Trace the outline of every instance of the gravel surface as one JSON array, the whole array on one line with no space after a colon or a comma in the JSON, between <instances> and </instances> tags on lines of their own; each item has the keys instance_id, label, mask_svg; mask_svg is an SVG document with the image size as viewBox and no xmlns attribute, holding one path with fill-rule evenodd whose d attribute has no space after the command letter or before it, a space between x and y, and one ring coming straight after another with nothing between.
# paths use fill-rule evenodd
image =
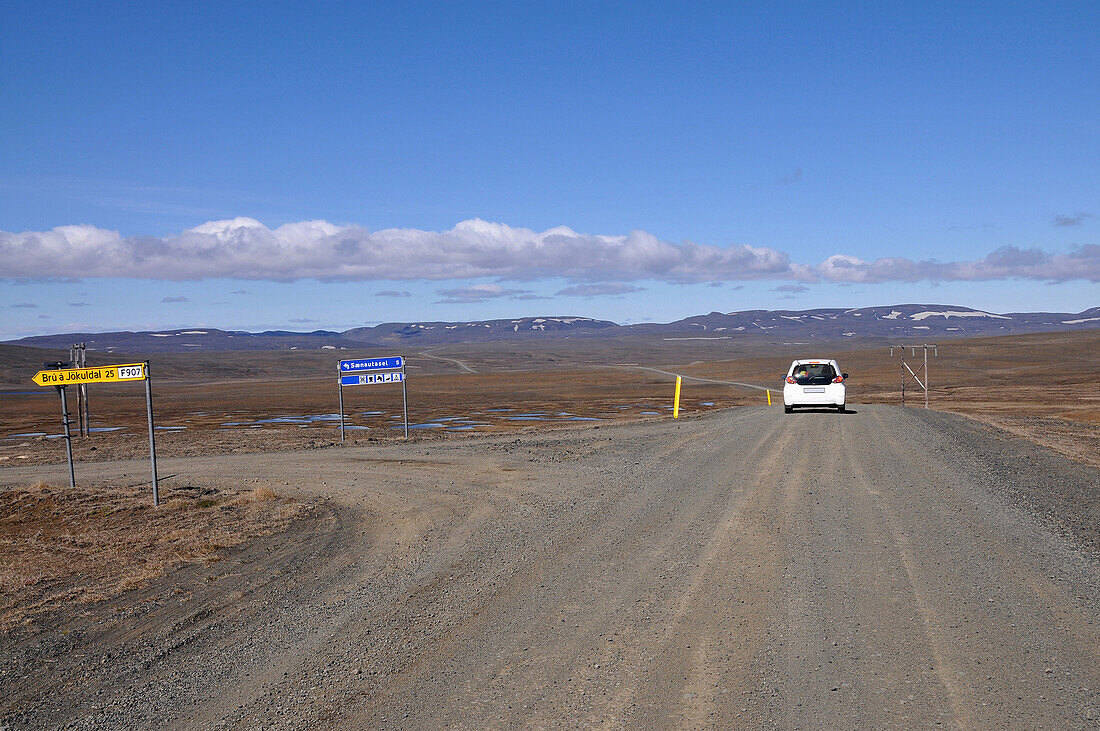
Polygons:
<instances>
[{"instance_id":1,"label":"gravel surface","mask_svg":"<svg viewBox=\"0 0 1100 731\"><path fill-rule=\"evenodd\" d=\"M4 636L0 654L0 727L146 728L619 726L731 728L1096 727L1100 722L1100 472L952 414L859 404L845 414L748 407L693 419L442 442L164 460L170 479L237 484L263 474L316 506L291 529L234 550L215 567L183 566L150 588ZM143 462L102 462L96 471L106 483L141 471ZM20 484L64 467L0 470L0 484Z\"/></svg>"}]
</instances>

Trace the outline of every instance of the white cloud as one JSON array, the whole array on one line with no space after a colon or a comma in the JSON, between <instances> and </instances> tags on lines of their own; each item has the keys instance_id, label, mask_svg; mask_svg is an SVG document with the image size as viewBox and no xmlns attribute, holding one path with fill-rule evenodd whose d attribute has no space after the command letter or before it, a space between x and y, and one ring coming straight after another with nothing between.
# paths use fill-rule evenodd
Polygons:
<instances>
[{"instance_id":1,"label":"white cloud","mask_svg":"<svg viewBox=\"0 0 1100 731\"><path fill-rule=\"evenodd\" d=\"M507 289L495 284L479 284L474 286L458 288L437 290L437 294L444 298L437 303L452 304L478 303L493 299L504 297L518 298L530 294L529 290Z\"/></svg>"},{"instance_id":2,"label":"white cloud","mask_svg":"<svg viewBox=\"0 0 1100 731\"><path fill-rule=\"evenodd\" d=\"M1100 282L1100 247L1085 244L1064 255L1006 247L976 261L945 262L919 261L898 257L866 261L840 253L820 263L795 263L787 253L770 248L736 245L725 248L691 242L671 243L641 231L614 236L583 234L561 226L541 232L473 219L441 232L407 229L368 230L355 226L338 226L325 221L304 221L270 229L250 217L210 222L170 237L123 237L117 232L86 225L63 226L44 232L0 233L0 278L11 280L121 277L178 281L217 278L287 281L303 279L358 281L456 280L492 277L507 282L559 277L579 283L624 282L649 279L667 282L707 282L765 280L855 282L977 280L1020 278L1053 281L1080 279Z\"/></svg>"},{"instance_id":3,"label":"white cloud","mask_svg":"<svg viewBox=\"0 0 1100 731\"><path fill-rule=\"evenodd\" d=\"M605 283L581 284L568 287L557 292L556 295L589 297L602 296L616 296L641 291L646 288L619 282L603 282Z\"/></svg>"},{"instance_id":4,"label":"white cloud","mask_svg":"<svg viewBox=\"0 0 1100 731\"><path fill-rule=\"evenodd\" d=\"M913 282L920 281L982 281L1018 278L1051 281L1085 280L1100 281L1100 245L1078 246L1068 254L1050 254L1037 249L1020 249L1016 247L1003 247L980 259L972 261L941 262L933 260L915 261L904 258L883 258L870 262L846 255L833 255L817 267L816 271L824 280L836 282L875 283L895 281Z\"/></svg>"},{"instance_id":5,"label":"white cloud","mask_svg":"<svg viewBox=\"0 0 1100 731\"><path fill-rule=\"evenodd\" d=\"M409 229L388 229L372 232L356 226L339 227L322 220L288 224L273 230L248 217L207 223L174 236L160 238L147 236L127 237L89 225L63 226L44 232L0 233L0 270L6 278L62 277L125 277L176 280L227 278L285 281L309 278L325 280L440 280L491 277L516 280L556 277L581 280L654 278L669 281L702 281L796 276L786 254L771 249L746 246L723 248L686 242L678 244L661 241L642 230L618 236L580 234L562 226L539 232L475 219L462 222L449 231L438 232Z\"/></svg>"}]
</instances>

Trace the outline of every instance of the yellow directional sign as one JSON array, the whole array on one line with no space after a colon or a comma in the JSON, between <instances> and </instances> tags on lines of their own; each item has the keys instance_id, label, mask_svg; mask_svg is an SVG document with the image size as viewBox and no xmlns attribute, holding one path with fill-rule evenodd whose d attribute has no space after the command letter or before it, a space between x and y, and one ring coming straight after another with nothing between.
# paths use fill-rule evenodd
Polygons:
<instances>
[{"instance_id":1,"label":"yellow directional sign","mask_svg":"<svg viewBox=\"0 0 1100 731\"><path fill-rule=\"evenodd\" d=\"M88 368L81 368L40 371L33 376L32 380L37 384L43 386L54 386L75 385L93 383L111 383L144 380L147 376L146 367L144 363L114 365Z\"/></svg>"}]
</instances>

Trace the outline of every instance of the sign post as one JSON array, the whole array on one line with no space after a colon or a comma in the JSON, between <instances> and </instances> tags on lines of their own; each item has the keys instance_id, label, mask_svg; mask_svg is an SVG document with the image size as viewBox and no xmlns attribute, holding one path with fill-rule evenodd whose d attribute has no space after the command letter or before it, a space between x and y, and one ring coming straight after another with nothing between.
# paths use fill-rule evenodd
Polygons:
<instances>
[{"instance_id":1,"label":"sign post","mask_svg":"<svg viewBox=\"0 0 1100 731\"><path fill-rule=\"evenodd\" d=\"M151 464L151 472L154 507L159 506L159 492L155 444L155 431L153 417L151 386L151 381L149 375L149 361L144 361L145 381L145 385L147 409L150 448Z\"/></svg>"},{"instance_id":2,"label":"sign post","mask_svg":"<svg viewBox=\"0 0 1100 731\"><path fill-rule=\"evenodd\" d=\"M37 372L31 379L39 386L56 386L61 398L62 418L67 446L71 487L75 487L75 476L72 457L70 423L66 394L67 387L71 385L83 387L90 383L114 383L140 381L145 381L150 448L153 496L154 506L159 506L159 491L155 447L155 429L153 417L151 387L149 375L149 361L134 363L86 368L61 368L65 363L46 363L51 369Z\"/></svg>"},{"instance_id":3,"label":"sign post","mask_svg":"<svg viewBox=\"0 0 1100 731\"><path fill-rule=\"evenodd\" d=\"M403 356L391 356L378 358L343 360L339 363L338 371L340 375L338 379L341 432L341 442L345 441L345 427L343 393L343 386L370 385L401 382L402 386L404 429L405 438L407 441L409 428L408 420L405 360Z\"/></svg>"},{"instance_id":4,"label":"sign post","mask_svg":"<svg viewBox=\"0 0 1100 731\"><path fill-rule=\"evenodd\" d=\"M340 427L340 432L341 442L345 442L345 425L344 412L343 389L343 382L341 378L338 385L339 395Z\"/></svg>"},{"instance_id":5,"label":"sign post","mask_svg":"<svg viewBox=\"0 0 1100 731\"><path fill-rule=\"evenodd\" d=\"M405 377L404 362L402 362L401 378L403 401L404 429L404 436L405 440L408 440L408 433L409 427L408 423L407 400L407 390L406 386L407 380Z\"/></svg>"},{"instance_id":6,"label":"sign post","mask_svg":"<svg viewBox=\"0 0 1100 731\"><path fill-rule=\"evenodd\" d=\"M90 424L87 388L86 384L81 384L77 390L77 419L80 437L90 437ZM70 353L69 368L86 368L86 343L76 343L71 346Z\"/></svg>"},{"instance_id":7,"label":"sign post","mask_svg":"<svg viewBox=\"0 0 1100 731\"><path fill-rule=\"evenodd\" d=\"M58 385L57 390L60 395L64 436L66 444L67 458L70 480L70 487L75 489L75 475L71 439L70 421L66 395L66 387Z\"/></svg>"}]
</instances>

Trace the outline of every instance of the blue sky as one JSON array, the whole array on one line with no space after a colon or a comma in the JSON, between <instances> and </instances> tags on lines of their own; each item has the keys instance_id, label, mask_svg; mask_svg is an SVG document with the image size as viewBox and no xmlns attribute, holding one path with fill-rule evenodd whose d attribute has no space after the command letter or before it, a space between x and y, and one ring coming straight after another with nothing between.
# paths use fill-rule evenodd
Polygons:
<instances>
[{"instance_id":1,"label":"blue sky","mask_svg":"<svg viewBox=\"0 0 1100 731\"><path fill-rule=\"evenodd\" d=\"M380 321L574 314L631 322L670 320L699 312L921 302L959 304L997 311L1078 311L1097 304L1100 273L1100 6L1095 3L777 4L511 3L266 3L8 3L0 11L0 338L48 332L185 327L340 329Z\"/></svg>"}]
</instances>

